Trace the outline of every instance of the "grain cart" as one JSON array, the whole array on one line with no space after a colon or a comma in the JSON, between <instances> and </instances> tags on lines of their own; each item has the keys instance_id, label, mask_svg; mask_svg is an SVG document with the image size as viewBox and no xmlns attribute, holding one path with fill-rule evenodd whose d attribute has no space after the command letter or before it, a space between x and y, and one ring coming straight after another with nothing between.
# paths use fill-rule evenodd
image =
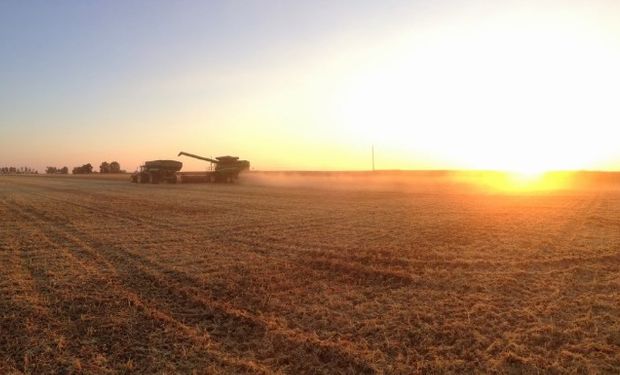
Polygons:
<instances>
[{"instance_id":1,"label":"grain cart","mask_svg":"<svg viewBox=\"0 0 620 375\"><path fill-rule=\"evenodd\" d=\"M147 161L140 167L139 171L134 172L131 176L131 181L135 183L149 183L156 184L161 182L176 183L177 179L176 173L181 169L183 165L182 162L171 160L155 160L151 161Z\"/></svg>"},{"instance_id":2,"label":"grain cart","mask_svg":"<svg viewBox=\"0 0 620 375\"><path fill-rule=\"evenodd\" d=\"M239 160L239 158L235 156L221 156L214 159L201 156L181 151L178 156L184 155L190 157L209 162L215 167L204 174L206 182L232 182L236 180L241 172L250 168L250 162L246 160ZM184 182L185 176L181 175L181 181ZM189 176L187 176L189 181Z\"/></svg>"}]
</instances>

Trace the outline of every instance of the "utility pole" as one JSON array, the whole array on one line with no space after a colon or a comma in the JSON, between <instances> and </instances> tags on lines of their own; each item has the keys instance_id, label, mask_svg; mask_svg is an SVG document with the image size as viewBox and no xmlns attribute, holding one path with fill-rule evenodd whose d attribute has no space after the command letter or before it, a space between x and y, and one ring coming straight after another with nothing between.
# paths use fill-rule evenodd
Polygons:
<instances>
[{"instance_id":1,"label":"utility pole","mask_svg":"<svg viewBox=\"0 0 620 375\"><path fill-rule=\"evenodd\" d=\"M375 164L374 149L374 145L371 146L372 162L372 170L374 173L375 169Z\"/></svg>"}]
</instances>

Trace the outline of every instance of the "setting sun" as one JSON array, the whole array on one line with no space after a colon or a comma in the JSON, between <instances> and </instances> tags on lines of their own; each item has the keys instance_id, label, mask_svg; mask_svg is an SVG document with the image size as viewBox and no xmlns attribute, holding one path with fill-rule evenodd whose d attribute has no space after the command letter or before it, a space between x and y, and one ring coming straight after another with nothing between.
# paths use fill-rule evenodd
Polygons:
<instances>
[{"instance_id":1,"label":"setting sun","mask_svg":"<svg viewBox=\"0 0 620 375\"><path fill-rule=\"evenodd\" d=\"M480 187L488 189L492 192L509 193L514 193L519 194L523 193L548 192L570 188L573 181L573 176L574 172L558 172L530 171L524 172L512 171L510 172L482 172L471 179L469 182Z\"/></svg>"}]
</instances>

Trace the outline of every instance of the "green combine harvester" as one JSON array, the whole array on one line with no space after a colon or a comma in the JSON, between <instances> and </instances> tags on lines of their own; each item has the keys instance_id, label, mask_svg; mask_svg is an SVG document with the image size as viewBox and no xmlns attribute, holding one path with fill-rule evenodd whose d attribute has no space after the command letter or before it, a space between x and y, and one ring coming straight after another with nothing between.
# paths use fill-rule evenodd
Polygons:
<instances>
[{"instance_id":1,"label":"green combine harvester","mask_svg":"<svg viewBox=\"0 0 620 375\"><path fill-rule=\"evenodd\" d=\"M187 156L211 163L211 170L204 172L180 172L184 163L173 160L158 160L146 161L139 169L131 175L131 181L135 183L146 183L157 184L163 182L174 183L178 182L185 183L231 183L238 179L240 173L250 168L250 163L246 160L240 160L235 156L222 156L212 159L189 153L181 152L177 156Z\"/></svg>"},{"instance_id":2,"label":"green combine harvester","mask_svg":"<svg viewBox=\"0 0 620 375\"><path fill-rule=\"evenodd\" d=\"M201 156L181 151L177 156L186 156L209 162L212 164L213 169L199 175L192 173L180 173L181 182L220 182L231 183L238 179L239 175L241 172L250 168L250 162L246 160L239 160L239 158L235 156L221 156L214 159ZM200 181L201 177L207 181Z\"/></svg>"}]
</instances>

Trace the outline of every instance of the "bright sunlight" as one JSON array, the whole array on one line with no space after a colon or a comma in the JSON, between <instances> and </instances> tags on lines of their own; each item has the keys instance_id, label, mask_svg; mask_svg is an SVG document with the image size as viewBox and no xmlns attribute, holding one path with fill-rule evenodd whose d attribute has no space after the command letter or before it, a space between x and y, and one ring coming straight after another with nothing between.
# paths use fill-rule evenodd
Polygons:
<instances>
[{"instance_id":1,"label":"bright sunlight","mask_svg":"<svg viewBox=\"0 0 620 375\"><path fill-rule=\"evenodd\" d=\"M593 21L571 14L548 14L537 18L527 13L496 14L477 24L464 24L461 18L442 28L433 27L428 33L408 33L396 45L381 49L380 56L360 68L347 89L339 93L345 104L340 111L340 119L348 125L348 131L368 143L380 144L405 154L414 150L446 160L455 168L515 171L524 176L538 176L547 170L568 170L597 168L612 156L617 143L620 118L616 105L619 99L620 75L620 59L616 50L602 41L601 31ZM455 37L455 29L462 30Z\"/></svg>"}]
</instances>

